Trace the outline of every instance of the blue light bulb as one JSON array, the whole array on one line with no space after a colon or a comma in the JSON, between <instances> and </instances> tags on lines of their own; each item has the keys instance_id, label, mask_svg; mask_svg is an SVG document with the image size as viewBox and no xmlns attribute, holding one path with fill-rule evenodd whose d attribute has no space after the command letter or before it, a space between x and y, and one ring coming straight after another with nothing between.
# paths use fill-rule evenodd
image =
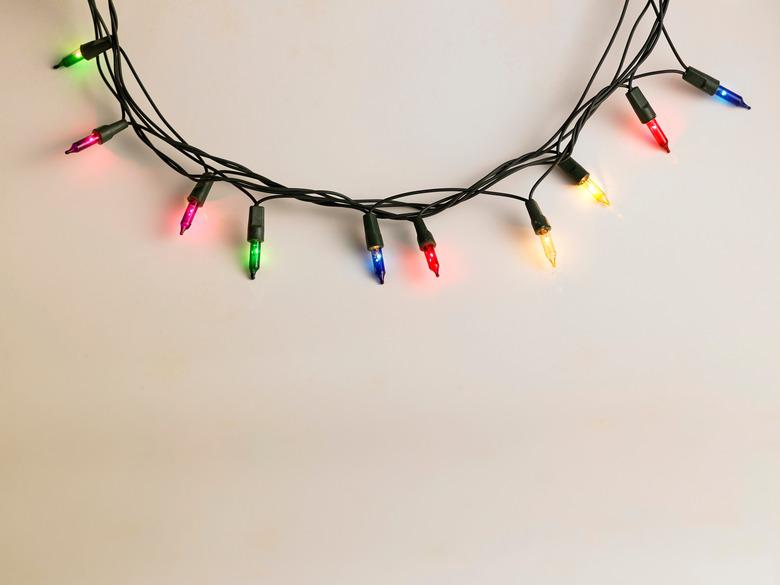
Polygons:
<instances>
[{"instance_id":1,"label":"blue light bulb","mask_svg":"<svg viewBox=\"0 0 780 585\"><path fill-rule=\"evenodd\" d=\"M719 98L727 102L736 106L744 108L749 110L752 108L745 103L744 99L739 95L725 87L721 85L716 91L715 95Z\"/></svg>"},{"instance_id":2,"label":"blue light bulb","mask_svg":"<svg viewBox=\"0 0 780 585\"><path fill-rule=\"evenodd\" d=\"M384 258L382 248L375 248L371 250L371 256L374 274L375 274L380 284L384 284L386 271L385 269Z\"/></svg>"}]
</instances>

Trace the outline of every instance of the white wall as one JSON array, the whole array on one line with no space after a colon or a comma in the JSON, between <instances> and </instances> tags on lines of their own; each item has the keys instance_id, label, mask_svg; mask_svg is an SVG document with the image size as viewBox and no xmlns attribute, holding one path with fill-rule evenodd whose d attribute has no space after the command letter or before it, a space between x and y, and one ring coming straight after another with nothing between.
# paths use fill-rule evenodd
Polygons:
<instances>
[{"instance_id":1,"label":"white wall","mask_svg":"<svg viewBox=\"0 0 780 585\"><path fill-rule=\"evenodd\" d=\"M483 198L429 221L439 243L442 279L430 275L406 225L386 225L388 283L379 288L366 271L359 215L287 203L267 205L267 260L256 283L247 280L242 265L247 204L238 193L219 186L186 238L175 230L189 185L152 157L130 133L76 157L61 155L68 143L118 113L91 64L55 73L48 65L92 31L85 1L76 0L3 2L0 245L0 582L17 585L420 583L773 584L780 582L780 409L778 245L778 70L780 9L774 0L672 2L668 24L684 58L745 95L753 111L732 109L670 77L642 84L673 143L670 157L655 149L620 95L602 109L581 139L577 156L605 183L615 207L603 211L553 176L537 195L553 226L561 265L554 274L545 264L520 205ZM620 0L521 2L502 0L224 2L118 1L123 42L164 111L193 143L241 161L281 181L372 196L419 187L464 184L547 139L575 101L617 17ZM526 175L503 186L522 195L531 179ZM672 55L661 49L652 65L675 66Z\"/></svg>"}]
</instances>

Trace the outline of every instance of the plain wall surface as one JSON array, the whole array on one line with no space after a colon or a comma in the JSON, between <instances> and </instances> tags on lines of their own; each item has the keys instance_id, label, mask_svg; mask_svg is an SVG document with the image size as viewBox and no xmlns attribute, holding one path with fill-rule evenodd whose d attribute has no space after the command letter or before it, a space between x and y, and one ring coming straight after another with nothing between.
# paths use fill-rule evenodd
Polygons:
<instances>
[{"instance_id":1,"label":"plain wall surface","mask_svg":"<svg viewBox=\"0 0 780 585\"><path fill-rule=\"evenodd\" d=\"M603 210L555 175L537 195L554 228L560 268L549 269L520 203L480 198L430 220L443 270L439 281L428 271L409 225L383 223L388 275L382 288L368 274L360 215L288 202L267 204L266 256L257 281L249 282L244 268L247 201L227 186L217 186L185 238L177 227L191 185L157 160L130 132L76 157L61 154L72 141L119 114L91 63L53 72L50 64L92 35L86 0L0 0L3 64L0 177L0 583L9 585L350 584L780 584L780 310L778 223L780 5L775 0L671 2L667 25L684 59L745 96L753 111L734 109L669 76L641 82L671 141L672 155L660 151L619 93L603 107L581 137L576 158L600 178L615 205ZM548 139L574 104L607 41L622 4L619 0L295 1L117 0L123 44L164 112L191 143L241 162L286 184L331 188L366 197L425 187L463 185ZM500 187L524 195L536 175L522 173ZM652 68L677 67L663 45L649 61Z\"/></svg>"}]
</instances>

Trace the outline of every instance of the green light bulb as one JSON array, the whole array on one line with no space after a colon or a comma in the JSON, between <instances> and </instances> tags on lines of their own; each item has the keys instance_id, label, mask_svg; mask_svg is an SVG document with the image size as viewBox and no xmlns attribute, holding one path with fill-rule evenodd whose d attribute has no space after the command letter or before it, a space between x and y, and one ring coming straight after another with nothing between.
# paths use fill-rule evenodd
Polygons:
<instances>
[{"instance_id":1,"label":"green light bulb","mask_svg":"<svg viewBox=\"0 0 780 585\"><path fill-rule=\"evenodd\" d=\"M251 278L254 280L257 272L258 272L260 264L261 252L261 242L257 241L250 242L249 261L249 269Z\"/></svg>"},{"instance_id":2,"label":"green light bulb","mask_svg":"<svg viewBox=\"0 0 780 585\"><path fill-rule=\"evenodd\" d=\"M81 49L77 49L68 55L63 58L58 64L53 67L56 69L62 67L68 68L84 60L85 58L82 53Z\"/></svg>"}]
</instances>

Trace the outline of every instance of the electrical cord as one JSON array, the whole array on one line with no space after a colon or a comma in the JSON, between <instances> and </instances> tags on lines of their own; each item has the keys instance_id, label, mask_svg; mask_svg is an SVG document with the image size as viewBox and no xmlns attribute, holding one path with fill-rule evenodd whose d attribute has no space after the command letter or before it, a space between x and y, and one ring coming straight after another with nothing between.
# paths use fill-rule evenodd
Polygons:
<instances>
[{"instance_id":1,"label":"electrical cord","mask_svg":"<svg viewBox=\"0 0 780 585\"><path fill-rule=\"evenodd\" d=\"M129 56L120 43L119 19L114 0L108 0L108 22L94 0L87 0L94 27L95 39L64 59L56 67L68 67L82 59L95 59L101 79L118 103L121 113L120 121L96 129L86 138L74 144L68 152L78 152L95 144L102 144L129 126L141 142L172 170L196 183L182 225L182 235L189 228L198 208L203 206L213 183L227 183L243 193L252 203L248 233L252 257L259 262L259 245L264 235L264 203L286 199L320 206L358 211L364 215L367 245L372 254L376 275L384 282L383 246L378 220L411 221L415 226L421 250L425 252L430 268L439 275L433 238L423 221L480 196L508 198L525 203L535 232L540 236L548 259L555 266L557 257L550 235L551 228L535 200L538 190L555 170L559 169L584 188L600 203L608 205L609 200L587 171L571 157L588 122L614 93L623 89L639 120L647 126L659 145L669 152L669 141L657 121L655 113L635 81L665 75L675 75L701 90L740 107L750 109L740 96L720 85L718 80L685 64L666 27L666 18L671 0L647 0L631 24L622 47L616 71L607 85L593 92L594 86L608 59L616 50L618 39L627 22L630 0L624 0L617 20L605 48L574 106L557 130L538 148L504 162L469 186L418 189L376 198L357 198L329 189L286 186L240 163L209 152L188 142L166 117L154 100ZM639 71L663 38L683 70L668 68L648 71ZM502 191L498 186L518 172L537 170L538 176L525 196ZM638 32L644 23L649 29L645 38L637 42ZM138 99L128 85L129 79L142 94ZM250 267L253 279L257 269ZM194 164L199 170L190 170Z\"/></svg>"},{"instance_id":2,"label":"electrical cord","mask_svg":"<svg viewBox=\"0 0 780 585\"><path fill-rule=\"evenodd\" d=\"M501 197L524 201L533 197L537 189L564 157L572 153L585 124L614 92L631 84L634 79L666 74L683 74L675 70L652 71L637 76L637 71L663 35L680 62L684 66L663 24L670 0L649 1L635 23L625 46L618 72L610 83L589 100L585 99L615 43L624 22L631 0L624 0L620 16L606 48L574 108L559 130L541 147L504 163L469 187L419 189L375 199L357 199L332 190L287 187L243 165L189 144L161 112L119 40L119 20L114 0L108 0L109 25L104 19L94 0L88 0L96 37L109 36L113 39L113 56L104 53L98 57L98 68L103 81L119 104L123 119L128 122L139 139L159 158L174 171L196 182L207 177L232 185L246 195L254 206L278 199L291 199L324 206L346 208L366 213L373 212L383 219L410 220L417 216L428 218L481 195ZM516 173L536 167L546 168L526 197L494 190L495 186ZM624 68L624 62L637 28L647 16L652 6L655 19L650 34L632 61ZM190 172L152 140L158 140L203 169L200 173ZM125 65L141 91L153 114L145 111L132 94L125 81ZM427 203L412 201L414 197L447 193L446 197Z\"/></svg>"}]
</instances>

